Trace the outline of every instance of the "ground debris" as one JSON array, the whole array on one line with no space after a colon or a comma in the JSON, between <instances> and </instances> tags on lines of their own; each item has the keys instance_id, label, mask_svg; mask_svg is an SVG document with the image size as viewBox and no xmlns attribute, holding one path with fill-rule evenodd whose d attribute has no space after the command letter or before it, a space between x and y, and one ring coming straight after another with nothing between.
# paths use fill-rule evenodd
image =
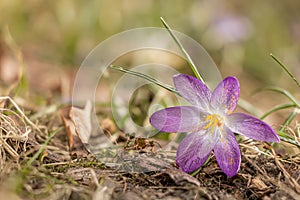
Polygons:
<instances>
[{"instance_id":1,"label":"ground debris","mask_svg":"<svg viewBox=\"0 0 300 200\"><path fill-rule=\"evenodd\" d=\"M200 186L200 182L197 179L190 175L186 173L185 173L179 169L172 167L174 168L170 168L163 171L162 174L166 174L173 180L176 185L186 185L188 183L195 184L193 185ZM157 174L154 176L158 176L161 174Z\"/></svg>"},{"instance_id":2,"label":"ground debris","mask_svg":"<svg viewBox=\"0 0 300 200\"><path fill-rule=\"evenodd\" d=\"M150 199L234 199L300 199L298 188L300 181L300 161L299 156L285 156L277 155L269 149L268 154L263 154L258 151L243 151L240 171L236 176L229 178L221 171L214 156L201 170L195 177L181 171L176 165L176 151L165 151L156 144L147 139L129 140L118 141L118 145L108 148L104 147L92 150L95 156L86 156L82 158L70 158L65 129L61 129L51 140L43 152L28 166L28 162L44 144L49 135L47 131L39 132L29 124L31 129L35 134L19 140L6 137L9 129L7 125L2 127L2 136L17 153L20 159L7 159L14 157L3 148L0 153L6 153L5 161L2 166L1 186L8 185L12 187L7 189L7 195L13 194L17 191L18 196L23 199L112 199ZM23 137L26 132L27 122L21 121L18 134ZM61 121L55 123L55 128L47 126L47 130L53 130L62 125ZM0 190L1 197L6 195ZM85 140L77 135L81 142ZM157 150L151 150L154 145ZM25 146L27 151L22 153ZM2 117L4 123L7 118Z\"/></svg>"},{"instance_id":3,"label":"ground debris","mask_svg":"<svg viewBox=\"0 0 300 200\"><path fill-rule=\"evenodd\" d=\"M91 102L87 102L84 108L84 109L77 108L72 106L65 107L65 108L61 110L61 117L64 123L66 130L68 139L70 154L71 156L80 157L86 157L89 153L88 142L90 138L92 132L92 128L91 117L92 107Z\"/></svg>"}]
</instances>

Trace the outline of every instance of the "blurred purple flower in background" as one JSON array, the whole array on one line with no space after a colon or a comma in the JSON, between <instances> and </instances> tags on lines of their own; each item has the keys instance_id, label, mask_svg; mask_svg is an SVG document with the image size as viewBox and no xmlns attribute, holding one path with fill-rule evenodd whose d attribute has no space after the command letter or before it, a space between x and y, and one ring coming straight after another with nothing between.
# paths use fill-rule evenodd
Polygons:
<instances>
[{"instance_id":1,"label":"blurred purple flower in background","mask_svg":"<svg viewBox=\"0 0 300 200\"><path fill-rule=\"evenodd\" d=\"M156 129L166 132L186 132L190 133L181 142L178 147L176 161L179 168L188 173L195 171L205 162L213 149L217 161L221 169L226 175L231 177L237 174L240 167L241 157L239 147L234 134L232 133L237 133L256 140L271 142L280 142L279 137L271 127L264 122L247 114L239 113L233 113L236 107L240 93L239 81L234 77L227 77L218 85L212 93L204 83L194 77L188 75L180 74L174 77L174 83L178 93L193 105L191 106L182 106L170 107L156 112L150 117L150 122Z\"/></svg>"},{"instance_id":2,"label":"blurred purple flower in background","mask_svg":"<svg viewBox=\"0 0 300 200\"><path fill-rule=\"evenodd\" d=\"M253 27L250 21L250 20L243 16L237 16L227 15L223 14L216 17L209 28L208 33L214 40L214 41L218 43L222 46L227 44L230 43L240 42L248 39L251 35L253 31Z\"/></svg>"}]
</instances>

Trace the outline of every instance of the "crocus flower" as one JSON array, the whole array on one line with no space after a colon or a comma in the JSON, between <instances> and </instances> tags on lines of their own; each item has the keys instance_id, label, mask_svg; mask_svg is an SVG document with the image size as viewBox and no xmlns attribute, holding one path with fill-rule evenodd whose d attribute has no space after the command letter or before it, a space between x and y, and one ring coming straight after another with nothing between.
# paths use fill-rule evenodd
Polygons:
<instances>
[{"instance_id":1,"label":"crocus flower","mask_svg":"<svg viewBox=\"0 0 300 200\"><path fill-rule=\"evenodd\" d=\"M240 167L241 157L239 148L234 132L256 140L271 142L280 142L279 137L269 125L258 119L247 114L239 113L233 113L236 107L240 93L239 81L234 77L227 77L218 85L212 93L204 83L194 77L188 75L180 74L174 76L174 83L177 90L182 97L192 104L192 106L179 106L171 107L155 112L150 119L150 123L157 129L164 132L185 132L189 133L181 142L178 147L176 161L179 168L188 173L195 171L205 162L213 149L218 164L223 172L230 177L236 175Z\"/></svg>"}]
</instances>

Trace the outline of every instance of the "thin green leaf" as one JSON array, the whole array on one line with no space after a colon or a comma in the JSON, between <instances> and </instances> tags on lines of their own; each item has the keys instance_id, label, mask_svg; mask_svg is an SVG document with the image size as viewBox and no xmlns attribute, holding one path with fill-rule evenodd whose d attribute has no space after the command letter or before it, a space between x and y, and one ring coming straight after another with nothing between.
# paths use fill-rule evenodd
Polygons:
<instances>
[{"instance_id":1,"label":"thin green leaf","mask_svg":"<svg viewBox=\"0 0 300 200\"><path fill-rule=\"evenodd\" d=\"M272 91L282 94L292 101L296 106L298 108L300 108L300 104L299 103L293 95L286 90L283 89L278 87L268 87L264 88L258 91L267 90Z\"/></svg>"},{"instance_id":2,"label":"thin green leaf","mask_svg":"<svg viewBox=\"0 0 300 200\"><path fill-rule=\"evenodd\" d=\"M28 162L27 161L26 168L27 168L32 165L33 162L43 153L46 148L46 147L50 141L62 128L59 128L57 129L51 133L44 143L42 147L34 154Z\"/></svg>"},{"instance_id":3,"label":"thin green leaf","mask_svg":"<svg viewBox=\"0 0 300 200\"><path fill-rule=\"evenodd\" d=\"M205 83L202 77L198 71L193 61L183 46L175 35L170 27L162 17L160 17L161 20L163 24L175 42L176 43L183 54L185 58L192 70L196 77L204 83Z\"/></svg>"},{"instance_id":4,"label":"thin green leaf","mask_svg":"<svg viewBox=\"0 0 300 200\"><path fill-rule=\"evenodd\" d=\"M279 138L283 138L288 139L290 140L293 140L293 137L287 133L283 131L278 130L278 131L275 132L281 137Z\"/></svg>"},{"instance_id":5,"label":"thin green leaf","mask_svg":"<svg viewBox=\"0 0 300 200\"><path fill-rule=\"evenodd\" d=\"M287 138L280 135L281 134L283 133L279 131L277 131L277 133L282 141L284 141L296 146L299 148L300 148L300 143L292 139Z\"/></svg>"},{"instance_id":6,"label":"thin green leaf","mask_svg":"<svg viewBox=\"0 0 300 200\"><path fill-rule=\"evenodd\" d=\"M294 109L293 111L284 122L282 125L282 126L279 130L279 131L283 131L285 127L289 126L293 120L299 113L299 109Z\"/></svg>"},{"instance_id":7,"label":"thin green leaf","mask_svg":"<svg viewBox=\"0 0 300 200\"><path fill-rule=\"evenodd\" d=\"M110 65L110 68L126 73L130 74L131 75L137 76L145 79L152 83L157 85L174 93L178 95L179 95L178 91L176 91L176 89L156 79L152 77L139 72L134 71L126 69L125 68L113 65Z\"/></svg>"},{"instance_id":8,"label":"thin green leaf","mask_svg":"<svg viewBox=\"0 0 300 200\"><path fill-rule=\"evenodd\" d=\"M270 55L283 69L294 81L297 85L299 87L300 87L300 83L299 82L296 78L289 70L276 56L271 53Z\"/></svg>"},{"instance_id":9,"label":"thin green leaf","mask_svg":"<svg viewBox=\"0 0 300 200\"><path fill-rule=\"evenodd\" d=\"M284 109L295 107L297 106L294 104L281 104L283 105L278 105L274 107L268 111L263 115L259 118L262 119L266 118L266 117L274 112Z\"/></svg>"}]
</instances>

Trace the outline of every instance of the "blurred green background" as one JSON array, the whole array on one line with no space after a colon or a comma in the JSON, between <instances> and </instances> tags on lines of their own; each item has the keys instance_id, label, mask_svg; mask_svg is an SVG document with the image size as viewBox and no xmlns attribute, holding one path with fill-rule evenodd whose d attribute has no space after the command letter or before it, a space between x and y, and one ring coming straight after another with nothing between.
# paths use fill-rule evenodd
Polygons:
<instances>
[{"instance_id":1,"label":"blurred green background","mask_svg":"<svg viewBox=\"0 0 300 200\"><path fill-rule=\"evenodd\" d=\"M300 77L300 69L299 65L300 59L300 1L292 0L279 1L265 0L242 1L238 0L184 0L127 0L93 1L75 0L51 1L29 0L24 1L16 0L0 0L0 16L1 31L7 25L13 37L25 53L29 52L39 59L49 63L59 63L68 66L74 66L78 67L87 54L98 44L105 39L119 32L138 27L162 27L159 17L164 17L172 28L193 38L205 47L223 72L234 75L240 72L246 72L263 82L274 84L285 84L288 79L281 69L270 57L269 53L273 53L285 63L297 77Z\"/></svg>"}]
</instances>

